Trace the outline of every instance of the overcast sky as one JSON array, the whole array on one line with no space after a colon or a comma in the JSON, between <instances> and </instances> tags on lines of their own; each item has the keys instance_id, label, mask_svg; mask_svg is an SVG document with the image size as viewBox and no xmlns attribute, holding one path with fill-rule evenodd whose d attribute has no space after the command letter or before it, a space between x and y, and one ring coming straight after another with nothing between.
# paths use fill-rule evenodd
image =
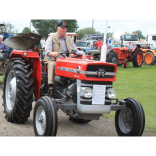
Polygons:
<instances>
[{"instance_id":1,"label":"overcast sky","mask_svg":"<svg viewBox=\"0 0 156 156\"><path fill-rule=\"evenodd\" d=\"M146 36L149 29L156 29L156 20L140 20L122 19L118 20L108 19L108 26L110 26L111 27L107 29L107 32L114 32L118 30L122 30L126 32L132 33L132 32L137 30L141 30L144 36ZM30 19L0 19L0 22L10 23L15 26L15 29L18 29L18 32L22 32L23 28L26 27L30 27ZM94 29L95 27L96 31L101 31L99 32L104 33L105 29L105 24L106 20L104 19L94 19ZM92 27L92 23L93 19L77 19L79 27L79 29L77 30L88 27ZM31 24L31 30L34 30L34 26L33 28Z\"/></svg>"},{"instance_id":2,"label":"overcast sky","mask_svg":"<svg viewBox=\"0 0 156 156\"><path fill-rule=\"evenodd\" d=\"M30 27L30 19L75 19L78 21L79 29L88 27L92 27L92 21L94 18L94 28L104 34L105 28L105 22L108 18L108 26L111 26L106 32L114 32L118 30L122 30L126 32L132 33L132 32L137 30L141 30L144 36L146 36L149 29L156 29L156 14L154 13L155 9L155 4L153 0L149 0L146 2L139 0L133 0L129 1L123 0L110 0L105 1L101 0L95 1L80 0L76 1L70 0L61 0L57 1L53 0L45 0L41 3L37 3L40 1L34 0L27 0L27 3L22 4L22 1L18 0L10 1L11 0L6 0L7 4L7 12L5 7L1 7L0 23L4 21L4 22L8 23L8 22L15 26L15 29L18 29L18 33L22 31L24 27ZM30 30L35 30L32 26Z\"/></svg>"}]
</instances>

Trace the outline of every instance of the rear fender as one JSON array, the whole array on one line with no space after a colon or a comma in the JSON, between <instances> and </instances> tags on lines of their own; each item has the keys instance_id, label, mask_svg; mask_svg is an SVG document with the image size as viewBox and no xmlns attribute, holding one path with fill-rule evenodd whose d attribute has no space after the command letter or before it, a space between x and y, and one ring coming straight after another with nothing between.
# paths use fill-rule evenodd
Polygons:
<instances>
[{"instance_id":1,"label":"rear fender","mask_svg":"<svg viewBox=\"0 0 156 156\"><path fill-rule=\"evenodd\" d=\"M28 61L29 61L29 64L31 64L33 68L33 71L32 76L34 79L34 81L33 86L35 90L34 89L34 93L35 101L37 101L37 100L40 96L40 88L42 76L41 69L41 64L39 56L37 52L29 51L18 51L14 50L14 52L13 50L10 56L10 60L12 58L20 57L23 58Z\"/></svg>"}]
</instances>

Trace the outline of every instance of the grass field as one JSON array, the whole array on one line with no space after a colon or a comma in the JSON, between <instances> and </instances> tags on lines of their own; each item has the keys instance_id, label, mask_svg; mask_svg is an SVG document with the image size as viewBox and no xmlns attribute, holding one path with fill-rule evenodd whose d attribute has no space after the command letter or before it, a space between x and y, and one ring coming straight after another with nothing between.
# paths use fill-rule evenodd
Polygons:
<instances>
[{"instance_id":1,"label":"grass field","mask_svg":"<svg viewBox=\"0 0 156 156\"><path fill-rule=\"evenodd\" d=\"M133 63L129 63L129 67L127 68L123 68L123 66L119 66L117 72L117 80L114 82L113 87L114 88L117 90L117 98L122 99L130 97L134 98L139 101L142 105L145 113L145 129L148 130L155 132L156 132L156 64L153 66L147 66L143 64L142 67L138 68L134 68L132 64ZM114 119L115 112L111 112L110 114L106 115L103 116ZM0 86L2 86L3 82L3 76L0 76Z\"/></svg>"},{"instance_id":2,"label":"grass field","mask_svg":"<svg viewBox=\"0 0 156 156\"><path fill-rule=\"evenodd\" d=\"M143 64L140 68L134 68L132 64L133 63L129 63L129 67L127 68L123 68L123 66L119 66L117 70L117 80L114 82L113 87L114 88L117 90L117 98L122 99L130 97L134 98L139 101L142 105L145 113L145 129L148 130L148 129L154 132L156 132L156 64L153 66L148 66ZM111 114L105 115L103 115L109 118L114 118L115 113L113 112L109 113Z\"/></svg>"}]
</instances>

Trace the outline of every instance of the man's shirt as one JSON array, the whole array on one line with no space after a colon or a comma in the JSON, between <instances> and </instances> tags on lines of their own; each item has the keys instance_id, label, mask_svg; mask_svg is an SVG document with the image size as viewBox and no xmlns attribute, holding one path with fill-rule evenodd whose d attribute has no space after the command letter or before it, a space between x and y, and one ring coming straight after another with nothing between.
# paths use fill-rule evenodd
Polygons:
<instances>
[{"instance_id":1,"label":"man's shirt","mask_svg":"<svg viewBox=\"0 0 156 156\"><path fill-rule=\"evenodd\" d=\"M52 38L50 35L46 41L45 48L45 52L44 53L50 61L51 60L52 60L53 57L52 56L48 56L48 53L52 52L53 46ZM61 53L65 53L68 52L68 49L67 49L65 37L62 39L61 40L60 36L58 36L61 46ZM77 54L79 54L79 51L76 47L73 41L72 44L72 51L73 51ZM64 56L60 55L59 58Z\"/></svg>"},{"instance_id":2,"label":"man's shirt","mask_svg":"<svg viewBox=\"0 0 156 156\"><path fill-rule=\"evenodd\" d=\"M4 44L4 42L1 42L0 45L0 50L3 50L4 52L9 51L9 47Z\"/></svg>"}]
</instances>

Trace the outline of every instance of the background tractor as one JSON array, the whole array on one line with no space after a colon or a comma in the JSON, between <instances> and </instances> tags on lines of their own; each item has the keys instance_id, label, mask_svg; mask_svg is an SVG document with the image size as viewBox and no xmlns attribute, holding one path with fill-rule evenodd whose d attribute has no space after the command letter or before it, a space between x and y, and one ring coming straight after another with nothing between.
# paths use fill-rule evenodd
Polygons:
<instances>
[{"instance_id":1,"label":"background tractor","mask_svg":"<svg viewBox=\"0 0 156 156\"><path fill-rule=\"evenodd\" d=\"M87 123L93 120L99 120L102 114L107 114L112 111L116 111L115 120L115 125L118 136L141 136L143 132L145 124L145 118L144 111L140 103L136 100L132 98L127 98L123 100L116 99L116 91L113 87L113 83L116 79L117 66L115 64L104 62L91 60L87 59L82 59L81 56L74 55L74 54L67 58L63 53L59 53L64 57L56 59L54 83L53 93L49 94L47 92L47 77L48 79L47 71L47 67L42 60L40 62L39 56L37 52L29 51L28 50L33 48L33 44L24 45L27 50L24 50L14 50L10 56L9 62L5 71L3 91L3 104L6 119L10 122L21 123L25 122L29 118L32 107L33 100L36 100L33 117L34 131L36 136L56 136L57 132L58 122L57 110L60 109L67 114L72 122L76 122ZM6 43L16 49L19 45L22 49L22 43L17 42L18 37L12 37ZM42 36L30 33L27 38L33 39L34 43L38 42L41 37ZM23 41L25 40L24 34L20 36ZM17 45L11 44L16 42Z\"/></svg>"},{"instance_id":2,"label":"background tractor","mask_svg":"<svg viewBox=\"0 0 156 156\"><path fill-rule=\"evenodd\" d=\"M124 68L127 68L128 66L128 62L133 62L133 66L136 67L141 67L143 60L143 53L141 49L140 50L140 46L137 45L136 48L132 49L129 49L127 46L123 45L123 38L121 35L121 46L117 47L115 47L108 53L107 58L107 62L114 63L119 66L122 66L120 65L124 64Z\"/></svg>"},{"instance_id":3,"label":"background tractor","mask_svg":"<svg viewBox=\"0 0 156 156\"><path fill-rule=\"evenodd\" d=\"M144 64L149 65L154 65L156 60L156 48L153 47L153 44L143 43L138 45L141 49L143 53L143 56Z\"/></svg>"}]
</instances>

